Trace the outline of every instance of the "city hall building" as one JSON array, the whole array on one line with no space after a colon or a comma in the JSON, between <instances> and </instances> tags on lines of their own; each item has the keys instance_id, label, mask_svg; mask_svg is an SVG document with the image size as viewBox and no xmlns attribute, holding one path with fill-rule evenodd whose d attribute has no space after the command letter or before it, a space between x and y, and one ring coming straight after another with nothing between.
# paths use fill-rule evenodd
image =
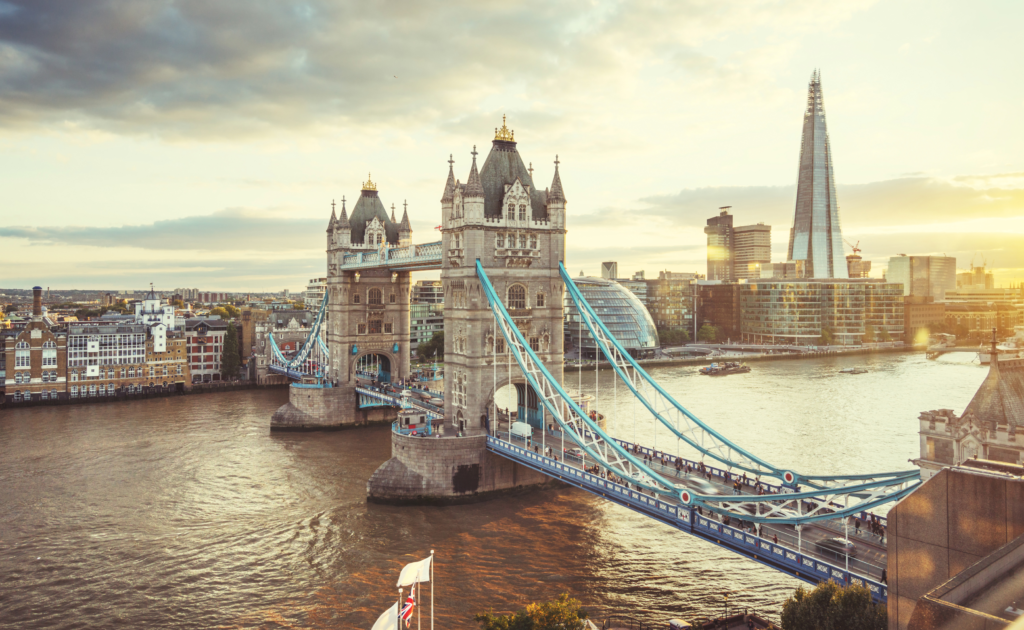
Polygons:
<instances>
[{"instance_id":1,"label":"city hall building","mask_svg":"<svg viewBox=\"0 0 1024 630\"><path fill-rule=\"evenodd\" d=\"M793 280L775 279L752 280L740 286L741 326L743 342L759 344L819 345L824 329L830 333L833 345L857 345L864 343L866 334L873 330L877 342L886 333L891 341L900 342L904 340L904 300L902 284L866 279L822 278Z\"/></svg>"}]
</instances>

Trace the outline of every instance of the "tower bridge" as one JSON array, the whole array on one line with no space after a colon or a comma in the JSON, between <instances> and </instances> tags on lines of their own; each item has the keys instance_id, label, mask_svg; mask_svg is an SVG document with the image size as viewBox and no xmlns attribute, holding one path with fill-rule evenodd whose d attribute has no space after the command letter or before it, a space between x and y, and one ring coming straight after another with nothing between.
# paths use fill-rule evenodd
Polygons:
<instances>
[{"instance_id":1,"label":"tower bridge","mask_svg":"<svg viewBox=\"0 0 1024 630\"><path fill-rule=\"evenodd\" d=\"M407 208L399 222L387 212L374 182L368 178L350 216L343 197L340 216L333 209L327 232L328 291L306 343L292 358L276 354L274 369L294 379L288 402L273 415L271 429L324 429L395 420L400 408L411 408L430 425L421 432L396 423L391 435L393 456L367 481L368 500L384 502L461 502L556 481L570 484L808 582L830 579L865 584L878 600L885 600L883 539L850 534L851 520L885 524L873 511L906 495L920 483L919 470L843 475L809 475L769 461L724 436L669 395L620 345L565 271L566 201L555 156L552 183L541 190L520 156L512 131L502 124L480 169L475 146L466 183L456 178L452 159L441 199L442 241L414 246ZM567 291L600 352L615 370L615 392L632 399L636 411L672 434L673 445L660 451L611 436L597 413L564 386L563 303ZM440 268L445 302L445 369L443 407L408 392L410 273ZM520 401L515 423L496 403L497 392L514 385ZM856 554L835 551L833 538L853 538Z\"/></svg>"}]
</instances>

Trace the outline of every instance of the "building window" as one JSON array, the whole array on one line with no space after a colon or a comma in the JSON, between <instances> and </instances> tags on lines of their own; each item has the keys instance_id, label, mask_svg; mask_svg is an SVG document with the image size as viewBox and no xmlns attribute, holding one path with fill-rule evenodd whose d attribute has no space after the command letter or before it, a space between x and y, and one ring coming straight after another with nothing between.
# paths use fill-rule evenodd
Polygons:
<instances>
[{"instance_id":1,"label":"building window","mask_svg":"<svg viewBox=\"0 0 1024 630\"><path fill-rule=\"evenodd\" d=\"M360 294L354 291L353 296L353 303L358 304L360 303Z\"/></svg>"},{"instance_id":2,"label":"building window","mask_svg":"<svg viewBox=\"0 0 1024 630\"><path fill-rule=\"evenodd\" d=\"M510 219L514 219L515 213L515 208L514 203L510 202L509 201L507 212L507 218Z\"/></svg>"},{"instance_id":3,"label":"building window","mask_svg":"<svg viewBox=\"0 0 1024 630\"><path fill-rule=\"evenodd\" d=\"M392 305L396 303L396 294L392 292L389 296L389 301Z\"/></svg>"},{"instance_id":4,"label":"building window","mask_svg":"<svg viewBox=\"0 0 1024 630\"><path fill-rule=\"evenodd\" d=\"M530 337L529 342L530 348L535 351L539 351L539 337Z\"/></svg>"},{"instance_id":5,"label":"building window","mask_svg":"<svg viewBox=\"0 0 1024 630\"><path fill-rule=\"evenodd\" d=\"M368 291L368 299L367 303L370 305L382 305L382 290L375 288L373 288Z\"/></svg>"},{"instance_id":6,"label":"building window","mask_svg":"<svg viewBox=\"0 0 1024 630\"><path fill-rule=\"evenodd\" d=\"M513 284L508 291L508 307L512 309L526 309L526 288L519 284Z\"/></svg>"},{"instance_id":7,"label":"building window","mask_svg":"<svg viewBox=\"0 0 1024 630\"><path fill-rule=\"evenodd\" d=\"M534 250L538 248L538 243L537 236L535 235L531 235L530 240L530 248Z\"/></svg>"},{"instance_id":8,"label":"building window","mask_svg":"<svg viewBox=\"0 0 1024 630\"><path fill-rule=\"evenodd\" d=\"M519 237L519 248L522 249L526 249L527 247L527 238L525 234L520 234Z\"/></svg>"},{"instance_id":9,"label":"building window","mask_svg":"<svg viewBox=\"0 0 1024 630\"><path fill-rule=\"evenodd\" d=\"M73 385L70 389L70 397L75 398L79 397L78 396L78 387Z\"/></svg>"},{"instance_id":10,"label":"building window","mask_svg":"<svg viewBox=\"0 0 1024 630\"><path fill-rule=\"evenodd\" d=\"M359 323L357 326L357 334L366 334L367 328L365 323Z\"/></svg>"},{"instance_id":11,"label":"building window","mask_svg":"<svg viewBox=\"0 0 1024 630\"><path fill-rule=\"evenodd\" d=\"M393 323L389 322L384 324L384 333L387 334L393 334Z\"/></svg>"},{"instance_id":12,"label":"building window","mask_svg":"<svg viewBox=\"0 0 1024 630\"><path fill-rule=\"evenodd\" d=\"M525 221L526 219L526 205L524 204L520 204L519 207L519 220L521 221Z\"/></svg>"},{"instance_id":13,"label":"building window","mask_svg":"<svg viewBox=\"0 0 1024 630\"><path fill-rule=\"evenodd\" d=\"M13 398L14 402L21 402L22 398L22 395L20 391L16 390L14 393Z\"/></svg>"},{"instance_id":14,"label":"building window","mask_svg":"<svg viewBox=\"0 0 1024 630\"><path fill-rule=\"evenodd\" d=\"M383 322L379 319L374 319L369 321L369 334L381 334Z\"/></svg>"},{"instance_id":15,"label":"building window","mask_svg":"<svg viewBox=\"0 0 1024 630\"><path fill-rule=\"evenodd\" d=\"M505 341L503 336L500 336L496 339L495 350L497 354L505 354Z\"/></svg>"},{"instance_id":16,"label":"building window","mask_svg":"<svg viewBox=\"0 0 1024 630\"><path fill-rule=\"evenodd\" d=\"M503 249L505 246L505 238L504 234L500 233L496 235L496 247L499 249Z\"/></svg>"},{"instance_id":17,"label":"building window","mask_svg":"<svg viewBox=\"0 0 1024 630\"><path fill-rule=\"evenodd\" d=\"M539 307L543 307L544 305L544 294L542 293L538 293L536 297L536 306Z\"/></svg>"}]
</instances>

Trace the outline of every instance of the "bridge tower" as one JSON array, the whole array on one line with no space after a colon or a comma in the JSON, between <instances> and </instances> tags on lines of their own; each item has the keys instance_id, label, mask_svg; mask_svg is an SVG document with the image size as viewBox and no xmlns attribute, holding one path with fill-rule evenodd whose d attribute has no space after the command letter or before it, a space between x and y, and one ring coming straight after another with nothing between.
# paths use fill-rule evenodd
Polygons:
<instances>
[{"instance_id":1,"label":"bridge tower","mask_svg":"<svg viewBox=\"0 0 1024 630\"><path fill-rule=\"evenodd\" d=\"M508 311L554 377L561 382L563 371L563 287L557 264L564 258L565 226L565 202L556 159L552 185L543 191L534 186L532 166L528 169L518 153L513 133L504 124L497 131L484 165L478 170L475 146L467 182L456 181L452 159L442 198L442 229L441 262L445 307L445 426L443 438L422 438L392 433L392 458L377 470L367 484L368 501L391 503L444 503L470 501L551 482L545 475L487 451L487 429L494 414L495 391L510 383L517 387L524 411L539 427L543 421L536 400L507 352L476 273L475 264L479 258L496 290L505 298Z\"/></svg>"},{"instance_id":2,"label":"bridge tower","mask_svg":"<svg viewBox=\"0 0 1024 630\"><path fill-rule=\"evenodd\" d=\"M510 363L500 331L496 331L493 316L476 275L475 263L479 259L518 327L551 373L561 382L563 371L563 286L557 264L565 258L565 200L556 159L551 186L541 190L534 184L532 162L528 169L519 154L513 132L503 123L502 127L497 129L488 155L478 172L475 146L472 155L472 162L466 183L455 180L452 159L442 199L442 278L445 300L445 418L452 428L470 433L484 431L493 412L495 377L499 388L511 382L508 372ZM536 398L520 377L517 385L521 408L539 429L544 421ZM518 368L513 359L511 363L514 383Z\"/></svg>"},{"instance_id":3,"label":"bridge tower","mask_svg":"<svg viewBox=\"0 0 1024 630\"><path fill-rule=\"evenodd\" d=\"M355 388L357 372L387 382L409 377L411 272L390 270L384 267L373 267L355 270L341 268L344 257L351 254L384 252L390 248L411 245L412 230L406 209L400 222L396 222L394 204L389 217L375 184L369 176L349 217L343 196L340 217L332 205L332 214L327 229L327 291L324 299L328 300L326 335L330 364L326 385L315 386L299 383L290 385L289 403L281 407L272 417L271 428L276 430L337 428L349 425L392 421L397 414L391 408L357 409Z\"/></svg>"}]
</instances>

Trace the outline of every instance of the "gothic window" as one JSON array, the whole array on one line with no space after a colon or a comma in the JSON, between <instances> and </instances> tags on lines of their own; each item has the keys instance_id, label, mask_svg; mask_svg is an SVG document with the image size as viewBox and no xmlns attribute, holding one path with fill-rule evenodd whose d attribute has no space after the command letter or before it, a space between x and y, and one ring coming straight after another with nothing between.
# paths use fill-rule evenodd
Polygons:
<instances>
[{"instance_id":1,"label":"gothic window","mask_svg":"<svg viewBox=\"0 0 1024 630\"><path fill-rule=\"evenodd\" d=\"M391 293L389 296L389 302L392 304L396 303L396 295L395 293Z\"/></svg>"},{"instance_id":2,"label":"gothic window","mask_svg":"<svg viewBox=\"0 0 1024 630\"><path fill-rule=\"evenodd\" d=\"M496 247L499 249L503 249L505 246L505 238L504 234L500 233L496 235Z\"/></svg>"},{"instance_id":3,"label":"gothic window","mask_svg":"<svg viewBox=\"0 0 1024 630\"><path fill-rule=\"evenodd\" d=\"M383 322L379 319L374 319L369 321L369 334L381 334L383 326L382 327Z\"/></svg>"},{"instance_id":4,"label":"gothic window","mask_svg":"<svg viewBox=\"0 0 1024 630\"><path fill-rule=\"evenodd\" d=\"M393 334L393 323L389 322L384 324L384 333L387 334Z\"/></svg>"},{"instance_id":5,"label":"gothic window","mask_svg":"<svg viewBox=\"0 0 1024 630\"><path fill-rule=\"evenodd\" d=\"M535 351L539 351L539 337L530 337L529 342L530 348Z\"/></svg>"},{"instance_id":6,"label":"gothic window","mask_svg":"<svg viewBox=\"0 0 1024 630\"><path fill-rule=\"evenodd\" d=\"M537 293L536 300L536 306L539 307L543 307L544 305L544 294L542 293Z\"/></svg>"},{"instance_id":7,"label":"gothic window","mask_svg":"<svg viewBox=\"0 0 1024 630\"><path fill-rule=\"evenodd\" d=\"M515 309L526 309L526 290L521 284L515 284L510 287L508 291L508 308Z\"/></svg>"},{"instance_id":8,"label":"gothic window","mask_svg":"<svg viewBox=\"0 0 1024 630\"><path fill-rule=\"evenodd\" d=\"M358 304L360 303L361 298L359 293L354 292L353 295L353 303Z\"/></svg>"},{"instance_id":9,"label":"gothic window","mask_svg":"<svg viewBox=\"0 0 1024 630\"><path fill-rule=\"evenodd\" d=\"M531 235L530 238L530 248L535 250L538 246L538 242L537 237L536 235Z\"/></svg>"},{"instance_id":10,"label":"gothic window","mask_svg":"<svg viewBox=\"0 0 1024 630\"><path fill-rule=\"evenodd\" d=\"M520 204L519 207L519 220L521 221L525 221L526 219L526 205L524 204Z\"/></svg>"},{"instance_id":11,"label":"gothic window","mask_svg":"<svg viewBox=\"0 0 1024 630\"><path fill-rule=\"evenodd\" d=\"M368 291L368 299L367 303L370 305L382 305L382 291L377 288L373 288Z\"/></svg>"},{"instance_id":12,"label":"gothic window","mask_svg":"<svg viewBox=\"0 0 1024 630\"><path fill-rule=\"evenodd\" d=\"M382 243L382 236L379 234L377 234L376 239L376 244L379 245Z\"/></svg>"},{"instance_id":13,"label":"gothic window","mask_svg":"<svg viewBox=\"0 0 1024 630\"><path fill-rule=\"evenodd\" d=\"M359 323L357 326L357 334L366 334L367 330L367 327L365 323Z\"/></svg>"},{"instance_id":14,"label":"gothic window","mask_svg":"<svg viewBox=\"0 0 1024 630\"><path fill-rule=\"evenodd\" d=\"M507 217L509 219L514 219L515 213L515 207L513 203L509 202L508 206Z\"/></svg>"},{"instance_id":15,"label":"gothic window","mask_svg":"<svg viewBox=\"0 0 1024 630\"><path fill-rule=\"evenodd\" d=\"M526 249L527 247L527 238L525 234L520 234L519 237L519 248L522 249Z\"/></svg>"},{"instance_id":16,"label":"gothic window","mask_svg":"<svg viewBox=\"0 0 1024 630\"><path fill-rule=\"evenodd\" d=\"M505 354L505 342L504 337L499 335L496 340L496 344L495 349L496 353L501 354Z\"/></svg>"}]
</instances>

